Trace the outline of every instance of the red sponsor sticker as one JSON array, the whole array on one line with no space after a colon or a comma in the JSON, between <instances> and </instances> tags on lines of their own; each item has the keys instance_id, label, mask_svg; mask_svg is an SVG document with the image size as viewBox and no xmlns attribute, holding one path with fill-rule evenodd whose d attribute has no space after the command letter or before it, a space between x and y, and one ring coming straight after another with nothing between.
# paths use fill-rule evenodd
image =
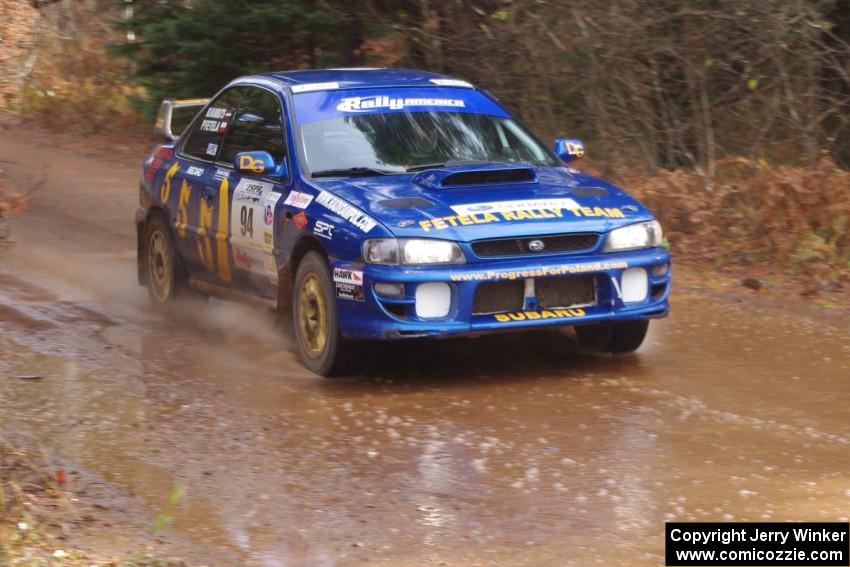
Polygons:
<instances>
[{"instance_id":1,"label":"red sponsor sticker","mask_svg":"<svg viewBox=\"0 0 850 567\"><path fill-rule=\"evenodd\" d=\"M308 224L308 218L304 212L299 212L293 216L293 220L297 228L301 229Z\"/></svg>"}]
</instances>

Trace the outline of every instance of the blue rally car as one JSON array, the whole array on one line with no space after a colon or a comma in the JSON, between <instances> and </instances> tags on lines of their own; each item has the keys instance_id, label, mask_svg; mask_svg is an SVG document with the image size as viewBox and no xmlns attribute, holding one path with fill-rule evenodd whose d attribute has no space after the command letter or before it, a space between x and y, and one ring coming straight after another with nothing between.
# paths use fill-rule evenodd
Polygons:
<instances>
[{"instance_id":1,"label":"blue rally car","mask_svg":"<svg viewBox=\"0 0 850 567\"><path fill-rule=\"evenodd\" d=\"M557 139L551 152L489 95L464 81L426 72L383 69L339 69L269 73L236 79L209 101L163 102L157 126L167 139L144 163L137 216L139 279L155 301L164 305L188 286L207 294L258 300L292 314L295 337L306 367L325 376L341 373L359 339L395 339L457 335L574 325L580 343L600 351L618 353L637 350L646 335L649 319L667 315L671 257L662 244L662 228L645 207L618 188L568 166L585 152L578 139ZM171 132L188 108L194 116L178 136Z\"/></svg>"}]
</instances>

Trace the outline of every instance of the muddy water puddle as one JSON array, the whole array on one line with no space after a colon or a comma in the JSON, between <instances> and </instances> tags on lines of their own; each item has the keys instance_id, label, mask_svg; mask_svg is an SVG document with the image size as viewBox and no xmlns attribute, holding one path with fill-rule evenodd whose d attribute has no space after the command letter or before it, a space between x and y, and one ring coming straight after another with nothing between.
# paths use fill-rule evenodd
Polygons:
<instances>
[{"instance_id":1,"label":"muddy water puddle","mask_svg":"<svg viewBox=\"0 0 850 567\"><path fill-rule=\"evenodd\" d=\"M94 302L79 303L7 281L0 306L20 314L17 320L2 317L0 407L6 425L35 432L47 447L142 501L152 523L176 487L185 489L169 530L200 548L221 551L221 562L248 565L449 564L514 565L661 564L664 520L845 520L850 508L850 346L848 328L777 310L754 310L689 294L674 297L674 317L653 324L647 346L634 357L598 357L578 352L562 333L531 333L455 341L402 344L376 349L363 376L337 381L315 379L300 366L269 314L218 301L169 315L113 313ZM23 374L43 376L37 380L14 379ZM27 318L50 326L28 326Z\"/></svg>"}]
</instances>

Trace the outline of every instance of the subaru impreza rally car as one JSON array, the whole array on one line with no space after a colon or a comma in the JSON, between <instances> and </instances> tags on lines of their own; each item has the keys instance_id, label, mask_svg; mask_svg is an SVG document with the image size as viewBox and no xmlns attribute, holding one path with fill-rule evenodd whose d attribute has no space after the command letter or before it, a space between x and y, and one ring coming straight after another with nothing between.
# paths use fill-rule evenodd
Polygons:
<instances>
[{"instance_id":1,"label":"subaru impreza rally car","mask_svg":"<svg viewBox=\"0 0 850 567\"><path fill-rule=\"evenodd\" d=\"M426 72L382 69L342 69L268 73L236 79L208 101L163 102L157 126L166 139L144 162L137 216L139 280L157 303L166 304L184 289L265 302L292 315L295 338L305 365L319 375L340 374L359 340L446 336L558 326L575 326L579 342L601 351L618 353L636 350L645 338L649 319L667 315L671 257L662 244L661 227L646 208L619 188L573 169L569 163L584 156L584 148L578 139L557 139L551 152L492 97L464 81ZM190 108L197 113L179 135L172 132L176 112Z\"/></svg>"}]
</instances>

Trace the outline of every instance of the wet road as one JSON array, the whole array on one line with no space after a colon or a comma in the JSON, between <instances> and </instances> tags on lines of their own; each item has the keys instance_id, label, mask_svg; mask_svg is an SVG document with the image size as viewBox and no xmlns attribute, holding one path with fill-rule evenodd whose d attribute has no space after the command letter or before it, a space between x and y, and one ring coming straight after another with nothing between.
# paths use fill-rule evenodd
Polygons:
<instances>
[{"instance_id":1,"label":"wet road","mask_svg":"<svg viewBox=\"0 0 850 567\"><path fill-rule=\"evenodd\" d=\"M697 288L676 289L672 318L653 323L646 346L635 355L615 358L580 353L565 334L552 332L397 345L375 350L365 375L338 381L317 379L300 367L292 349L267 312L226 302L186 303L166 315L152 310L144 290L135 286L133 214L137 169L122 162L106 162L8 137L0 142L8 173L22 186L49 174L25 213L12 222L18 245L0 255L0 376L39 375L41 380L0 379L1 427L34 435L48 451L79 471L68 484L83 499L96 499L111 519L88 533L87 545L117 549L132 543L128 531L153 523L176 485L187 490L159 544L184 552L191 564L230 565L663 565L663 522L673 520L848 520L850 491L850 328L841 318L816 317L791 305L735 302Z\"/></svg>"}]
</instances>

